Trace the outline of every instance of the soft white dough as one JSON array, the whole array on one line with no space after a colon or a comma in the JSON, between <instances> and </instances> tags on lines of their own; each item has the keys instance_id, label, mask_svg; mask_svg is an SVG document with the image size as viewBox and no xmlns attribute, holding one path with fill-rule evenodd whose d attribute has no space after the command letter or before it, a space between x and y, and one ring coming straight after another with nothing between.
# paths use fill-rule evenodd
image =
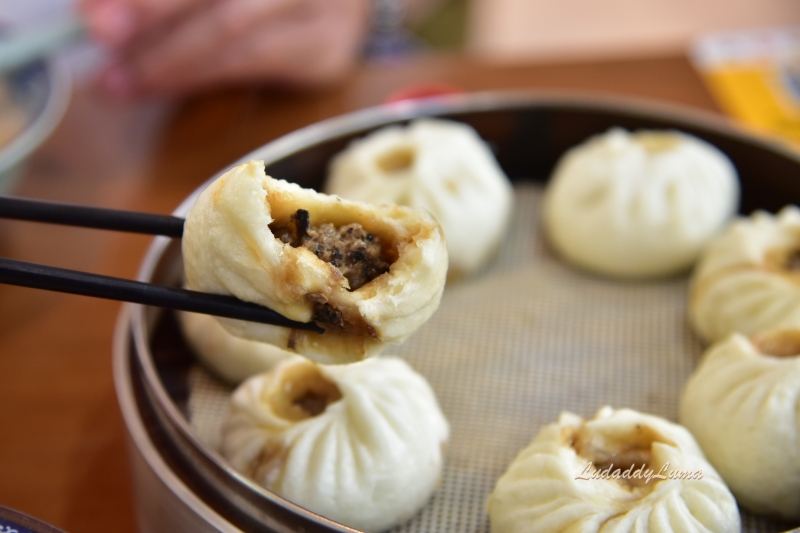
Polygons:
<instances>
[{"instance_id":1,"label":"soft white dough","mask_svg":"<svg viewBox=\"0 0 800 533\"><path fill-rule=\"evenodd\" d=\"M689 308L690 321L699 335L709 342L720 340L735 332L750 335L780 326L800 326L800 269L788 267L792 257L800 252L800 210L795 206L786 206L776 216L759 210L750 217L738 220L729 227L726 232L711 244L703 255L693 275Z\"/></svg>"},{"instance_id":2,"label":"soft white dough","mask_svg":"<svg viewBox=\"0 0 800 533\"><path fill-rule=\"evenodd\" d=\"M448 243L450 278L471 273L481 267L499 245L508 223L512 205L513 192L509 181L496 161L490 149L473 128L465 124L442 119L419 119L405 127L395 126L386 127L352 143L332 160L325 191L348 199L376 203L395 203L428 210L442 226Z\"/></svg>"},{"instance_id":3,"label":"soft white dough","mask_svg":"<svg viewBox=\"0 0 800 533\"><path fill-rule=\"evenodd\" d=\"M228 383L236 384L253 375L268 371L278 363L293 356L294 354L270 344L237 337L228 332L214 317L204 314L181 312L178 317L184 337L194 353L203 364Z\"/></svg>"},{"instance_id":4,"label":"soft white dough","mask_svg":"<svg viewBox=\"0 0 800 533\"><path fill-rule=\"evenodd\" d=\"M266 306L288 318L302 322L314 321L319 304L339 315L342 324L326 328L325 334L229 319L219 319L226 329L240 337L267 342L324 363L348 363L378 354L387 344L401 342L427 321L439 305L447 275L447 252L442 231L432 216L423 210L393 205L375 205L344 200L266 176L263 161L252 161L233 168L211 183L198 197L186 218L182 243L185 273L188 287L205 292L233 295L240 299ZM348 281L339 269L302 246L296 248L274 237L270 224L286 224L299 209L307 210L312 227L329 223L338 228L356 223L385 242L396 256L387 272L351 292Z\"/></svg>"},{"instance_id":5,"label":"soft white dough","mask_svg":"<svg viewBox=\"0 0 800 533\"><path fill-rule=\"evenodd\" d=\"M560 254L580 267L613 277L642 278L670 275L690 268L705 246L724 226L738 207L739 185L736 171L729 159L715 147L695 137L676 131L640 131L631 133L619 128L614 128L571 149L560 160L546 189L544 208L545 229L549 240Z\"/></svg>"},{"instance_id":6,"label":"soft white dough","mask_svg":"<svg viewBox=\"0 0 800 533\"><path fill-rule=\"evenodd\" d=\"M680 420L694 435L708 458L727 482L740 504L752 511L797 520L800 516L800 422L797 415L800 396L800 330L777 330L755 337L753 342L741 334L733 334L709 348L698 367L688 381L680 402ZM785 355L768 355L772 348L784 346L774 353ZM761 343L768 349L766 354L761 347Z\"/></svg>"},{"instance_id":7,"label":"soft white dough","mask_svg":"<svg viewBox=\"0 0 800 533\"><path fill-rule=\"evenodd\" d=\"M492 533L605 532L623 533L740 532L740 518L734 498L720 477L706 460L693 438L685 428L658 417L627 409L615 410L604 406L593 419L586 421L573 413L563 412L558 422L544 427L528 447L521 451L497 483L489 501L489 511ZM598 478L593 478L587 467L590 463L599 469ZM648 481L645 476L648 469L652 472ZM623 479L627 470L630 480Z\"/></svg>"},{"instance_id":8,"label":"soft white dough","mask_svg":"<svg viewBox=\"0 0 800 533\"><path fill-rule=\"evenodd\" d=\"M427 381L402 360L392 357L380 357L349 365L321 366L298 357L282 363L271 372L248 379L234 392L230 413L224 426L221 452L231 465L264 487L303 507L348 526L370 532L377 532L405 522L425 505L440 481L443 459L443 447L449 436L448 424ZM309 390L331 394L331 384L341 397L331 402L320 414L300 418L287 415L284 410Z\"/></svg>"}]
</instances>

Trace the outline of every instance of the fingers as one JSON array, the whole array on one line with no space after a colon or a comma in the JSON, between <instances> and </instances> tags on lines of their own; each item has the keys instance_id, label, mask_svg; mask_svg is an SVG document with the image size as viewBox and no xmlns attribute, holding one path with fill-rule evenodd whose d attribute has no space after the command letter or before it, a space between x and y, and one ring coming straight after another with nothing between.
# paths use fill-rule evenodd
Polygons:
<instances>
[{"instance_id":1,"label":"fingers","mask_svg":"<svg viewBox=\"0 0 800 533\"><path fill-rule=\"evenodd\" d=\"M297 13L293 21L267 31L256 32L236 50L231 52L226 59L231 66L230 77L245 78L305 85L321 84L333 81L346 72L358 58L369 27L367 3L359 0L319 0L307 13Z\"/></svg>"},{"instance_id":2,"label":"fingers","mask_svg":"<svg viewBox=\"0 0 800 533\"><path fill-rule=\"evenodd\" d=\"M148 25L156 24L177 16L188 13L197 9L202 9L204 5L210 4L210 0L125 0L135 5Z\"/></svg>"},{"instance_id":3,"label":"fingers","mask_svg":"<svg viewBox=\"0 0 800 533\"><path fill-rule=\"evenodd\" d=\"M126 67L133 72L123 73L120 67L116 75L120 81L125 77L143 76L147 79L171 78L197 64L207 61L221 49L244 37L263 21L280 18L281 10L291 8L298 0L216 0L205 4L181 19L166 22L139 36L124 52Z\"/></svg>"},{"instance_id":4,"label":"fingers","mask_svg":"<svg viewBox=\"0 0 800 533\"><path fill-rule=\"evenodd\" d=\"M367 2L363 0L293 0L278 2L266 0L225 0L203 14L183 23L161 38L148 41L147 45L133 52L126 62L107 71L102 81L108 90L123 95L138 91L155 92L184 92L194 88L232 81L280 81L303 84L326 82L344 72L357 56L368 25Z\"/></svg>"},{"instance_id":5,"label":"fingers","mask_svg":"<svg viewBox=\"0 0 800 533\"><path fill-rule=\"evenodd\" d=\"M171 20L187 16L193 11L201 9L213 0L79 0L78 4L93 38L112 48L120 48L126 46L137 36L147 32Z\"/></svg>"},{"instance_id":6,"label":"fingers","mask_svg":"<svg viewBox=\"0 0 800 533\"><path fill-rule=\"evenodd\" d=\"M139 21L139 13L133 4L124 0L83 0L79 4L90 33L95 39L104 44L114 47L119 46L131 39L138 29Z\"/></svg>"}]
</instances>

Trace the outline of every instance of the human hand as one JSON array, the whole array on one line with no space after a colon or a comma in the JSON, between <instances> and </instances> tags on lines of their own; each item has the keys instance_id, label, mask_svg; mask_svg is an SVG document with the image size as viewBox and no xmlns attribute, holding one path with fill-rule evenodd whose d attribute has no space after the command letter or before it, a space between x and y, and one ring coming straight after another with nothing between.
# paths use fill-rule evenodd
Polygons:
<instances>
[{"instance_id":1,"label":"human hand","mask_svg":"<svg viewBox=\"0 0 800 533\"><path fill-rule=\"evenodd\" d=\"M343 75L357 59L369 27L370 0L79 0L93 38L110 47L117 60L100 75L100 85L113 94L127 96L145 93L184 93L208 86L234 82L269 82L296 85L315 85L332 81Z\"/></svg>"}]
</instances>

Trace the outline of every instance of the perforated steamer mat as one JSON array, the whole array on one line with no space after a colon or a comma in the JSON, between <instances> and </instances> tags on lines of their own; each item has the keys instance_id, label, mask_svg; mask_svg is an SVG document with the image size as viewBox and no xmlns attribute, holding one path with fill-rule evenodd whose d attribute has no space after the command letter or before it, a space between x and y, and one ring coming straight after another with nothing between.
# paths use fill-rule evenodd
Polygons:
<instances>
[{"instance_id":1,"label":"perforated steamer mat","mask_svg":"<svg viewBox=\"0 0 800 533\"><path fill-rule=\"evenodd\" d=\"M452 427L442 483L427 506L398 532L489 532L486 501L499 475L545 424L554 422L565 409L590 419L601 406L628 407L676 420L680 391L704 349L686 321L688 275L652 282L625 282L602 279L567 265L547 247L539 222L545 177L564 150L616 124L630 129L674 127L705 138L730 155L742 178L744 213L760 207L772 210L800 199L800 184L790 181L800 174L800 161L791 152L733 131L720 121L675 110L602 101L503 95L472 95L366 112L316 127L305 131L305 144L284 139L242 159L266 158L269 175L320 186L328 159L353 139L383 124L416 116L441 115L471 123L492 146L515 186L515 206L510 228L494 260L478 275L449 286L434 317L402 345L387 349L387 354L400 355L429 380ZM244 531L334 530L343 528L297 509L232 472L215 452L231 390L194 362L179 333L173 317L140 308L141 317L132 321L146 401L155 405L155 424L166 436L165 455L172 457L172 466L220 513ZM177 283L181 272L175 245L164 242L149 254L141 277ZM743 530L757 532L785 531L792 525L743 514ZM177 212L185 214L192 197Z\"/></svg>"}]
</instances>

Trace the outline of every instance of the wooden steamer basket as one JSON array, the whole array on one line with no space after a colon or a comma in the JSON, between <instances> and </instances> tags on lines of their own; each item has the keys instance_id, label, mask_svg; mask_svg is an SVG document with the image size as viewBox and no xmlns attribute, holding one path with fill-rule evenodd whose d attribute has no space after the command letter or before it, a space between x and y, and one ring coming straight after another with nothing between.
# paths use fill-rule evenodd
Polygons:
<instances>
[{"instance_id":1,"label":"wooden steamer basket","mask_svg":"<svg viewBox=\"0 0 800 533\"><path fill-rule=\"evenodd\" d=\"M725 152L737 167L742 187L741 212L747 214L758 208L775 212L788 203L800 203L800 157L783 145L746 134L717 117L673 106L583 95L572 96L523 93L480 93L402 102L345 115L298 130L259 149L240 160L264 159L269 175L321 189L329 160L352 140L386 125L434 115L471 124L493 148L501 165L514 182L520 198L535 198L559 157L571 147L616 125L629 129L677 129L705 139ZM140 531L156 533L231 531L319 532L353 530L305 510L261 488L228 467L216 451L199 437L188 420L189 374L194 360L181 338L173 313L138 305L126 305L119 319L113 348L116 389L128 431ZM604 404L615 402L599 393L565 388L541 402L547 411L513 418L506 450L492 454L492 444L466 443L462 446L484 446L479 473L467 475L470 454L460 452L459 429L466 419L459 390L437 377L443 371L419 367L423 359L410 362L430 379L453 426L450 462L446 463L444 483L430 505L402 531L489 531L483 504L494 482L515 453L535 435L541 424L554 421L559 410L575 410L587 417ZM677 397L702 348L684 321L686 279L658 281L655 290L670 294L678 340L686 349L675 379L663 386L642 384L641 399L660 395L661 415L675 420ZM182 273L179 242L160 237L153 242L143 262L138 280L178 286ZM437 336L456 335L475 326L435 320L449 311L439 310L420 337L434 343ZM603 284L598 294L626 293L621 302L650 290L647 285L589 279L586 283ZM536 225L538 210L516 205L515 222L527 224L519 234L526 242L541 238ZM547 360L538 355L517 363L530 371L533 384L538 379L556 381ZM561 269L561 282L570 283L587 276L560 264L544 246L535 246L551 269ZM745 531L781 531L788 526L744 514ZM490 270L445 292L444 309L451 290L457 299L492 275ZM594 376L575 367L569 381L590 388ZM639 401L634 393L631 404L614 403L614 407L630 407L646 411L648 399ZM184 217L202 186L174 212ZM513 340L522 354L528 343L541 342L537 336ZM474 391L492 394L491 383L470 383ZM461 368L469 371L474 362L465 361ZM499 352L507 345L499 341L494 345ZM403 345L391 353L407 354ZM487 332L493 328L481 318ZM462 511L475 508L468 517Z\"/></svg>"}]
</instances>

